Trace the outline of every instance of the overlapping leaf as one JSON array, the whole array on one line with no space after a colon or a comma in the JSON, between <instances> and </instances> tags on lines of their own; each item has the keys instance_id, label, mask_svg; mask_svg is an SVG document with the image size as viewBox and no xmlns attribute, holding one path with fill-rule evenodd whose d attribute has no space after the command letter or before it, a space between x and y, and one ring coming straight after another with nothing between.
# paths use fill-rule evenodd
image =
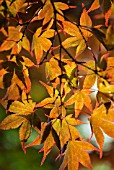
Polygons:
<instances>
[{"instance_id":1,"label":"overlapping leaf","mask_svg":"<svg viewBox=\"0 0 114 170\"><path fill-rule=\"evenodd\" d=\"M66 107L68 105L72 105L74 103L75 104L74 108L75 112L75 117L78 117L80 112L81 112L82 109L84 105L91 111L92 111L92 106L90 97L87 95L91 93L91 91L87 90L80 90L82 91L78 91L68 99L65 103Z\"/></svg>"},{"instance_id":2,"label":"overlapping leaf","mask_svg":"<svg viewBox=\"0 0 114 170\"><path fill-rule=\"evenodd\" d=\"M47 52L50 48L52 44L50 40L47 38L50 38L54 36L54 33L55 31L51 29L46 31L43 33L42 32L42 28L40 28L42 27L38 28L34 34L33 39L33 43L32 48L34 49L35 55L37 62L37 64L39 64L41 59L43 55L43 51Z\"/></svg>"},{"instance_id":3,"label":"overlapping leaf","mask_svg":"<svg viewBox=\"0 0 114 170\"><path fill-rule=\"evenodd\" d=\"M59 14L56 15L57 19L59 20L63 20L65 19L61 16L62 15L63 15L62 9L63 10L69 9L69 6L67 4L60 2L54 2L54 3L55 9L53 9L53 7L50 0L47 0L43 7L43 9L41 9L40 13L39 11L38 19L43 19L43 25L44 25L50 21L54 16L55 15L54 12L56 11L54 11L56 9L58 13L60 13L61 14L60 16Z\"/></svg>"},{"instance_id":4,"label":"overlapping leaf","mask_svg":"<svg viewBox=\"0 0 114 170\"><path fill-rule=\"evenodd\" d=\"M8 98L8 100L17 100L20 96L20 90L19 92L20 88L22 92L24 90L28 93L30 92L31 86L31 82L29 78L29 73L27 67L30 67L34 65L34 63L29 59L24 57L24 56L22 57L18 55L11 57L12 56L7 56L8 61L1 61L1 66L2 66L0 78L0 88L7 88L7 91L5 96L4 97L4 98ZM15 88L15 92L14 90Z\"/></svg>"},{"instance_id":5,"label":"overlapping leaf","mask_svg":"<svg viewBox=\"0 0 114 170\"><path fill-rule=\"evenodd\" d=\"M82 124L84 123L74 118L73 119L71 114L69 115L64 118L63 119L63 120L58 119L53 121L54 123L53 122L53 127L57 133L58 135L59 136L61 149L62 149L65 144L71 139L74 140L80 137L79 134L79 133L75 126L81 124Z\"/></svg>"},{"instance_id":6,"label":"overlapping leaf","mask_svg":"<svg viewBox=\"0 0 114 170\"><path fill-rule=\"evenodd\" d=\"M78 26L77 25L76 23L72 23L68 21L63 21L62 24L63 22L64 31L70 35L74 37L70 37L66 39L62 42L62 46L63 44L64 48L77 47L76 50L76 57L84 51L87 45L86 42L89 37L93 35L87 30L84 30L82 26L82 28ZM80 18L80 25L83 26L92 26L92 22L90 17L87 12L85 8L84 8Z\"/></svg>"},{"instance_id":7,"label":"overlapping leaf","mask_svg":"<svg viewBox=\"0 0 114 170\"><path fill-rule=\"evenodd\" d=\"M4 41L0 47L0 51L4 51L9 50L14 46L15 46L16 42L17 42L21 39L22 35L23 34L19 31L20 27L21 26L16 27L12 27L14 26L10 27L12 26L8 27L8 38Z\"/></svg>"},{"instance_id":8,"label":"overlapping leaf","mask_svg":"<svg viewBox=\"0 0 114 170\"><path fill-rule=\"evenodd\" d=\"M28 115L34 112L35 102L31 101L33 100L28 98L31 98L29 95L27 99L27 97L25 92L23 92L22 95L22 102L18 101L16 101L12 102L9 108L9 111L15 113L22 115Z\"/></svg>"},{"instance_id":9,"label":"overlapping leaf","mask_svg":"<svg viewBox=\"0 0 114 170\"><path fill-rule=\"evenodd\" d=\"M2 39L0 43L0 87L4 92L6 89L6 95L2 97L1 103L6 110L7 116L0 124L0 129L5 130L19 128L19 136L23 150L26 152L25 148L36 145L42 144L43 157L41 164L42 165L47 156L50 152L52 148L56 145L60 153L58 158L64 155L64 160L59 170L63 170L68 167L68 170L78 170L80 163L87 168L92 169L88 151L99 150L93 146L88 142L83 141L80 136L77 126L84 123L77 119L80 113L84 114L86 112L84 108L88 109L88 112L92 113L89 118L92 132L95 136L97 142L100 149L100 157L102 153L104 141L104 136L103 132L109 136L114 138L114 118L113 114L114 110L113 106L114 100L113 93L114 95L114 62L112 53L101 55L102 51L102 47L99 42L103 44L105 48L109 51L114 49L114 31L112 17L109 22L113 7L113 0L103 0L105 1L94 0L91 4L89 9L82 3L82 10L78 19L78 23L74 22L74 19L70 20L68 16L63 11L73 7L61 2L54 2L50 0L46 0L25 2L25 0L0 0L0 13L1 17L0 34L2 35ZM37 104L34 102L29 94L31 89L31 85L28 68L35 66L38 68L43 64L45 66L47 83L40 82L46 89L49 95L49 96ZM80 62L80 58L74 59L77 57L87 48L92 41L88 39L94 34L99 41L96 48L99 49L99 53L98 58L92 47L88 48L93 56L92 60L87 59L83 56L85 62ZM105 25L94 25L93 21L95 10L100 8L101 16L105 19ZM40 108L50 109L50 112L45 112L46 121L42 123L36 111ZM38 137L31 143L25 146L25 144L31 133L31 128L34 128L38 134ZM96 107L95 110L92 106L90 95L92 91L91 88L95 91L97 91L96 98ZM66 48L76 47L76 51L74 56ZM96 81L97 90L92 88ZM31 61L29 58L34 55L35 56ZM36 61L36 65L32 61ZM31 12L29 16L29 11ZM45 55L43 59L43 54Z\"/></svg>"},{"instance_id":10,"label":"overlapping leaf","mask_svg":"<svg viewBox=\"0 0 114 170\"><path fill-rule=\"evenodd\" d=\"M25 4L25 1L27 0L18 0L10 1L12 0L8 1L10 0L6 0L6 3L9 11L15 16L16 16L17 12L21 11L21 8L23 8ZM25 7L26 7L26 6L25 5Z\"/></svg>"}]
</instances>

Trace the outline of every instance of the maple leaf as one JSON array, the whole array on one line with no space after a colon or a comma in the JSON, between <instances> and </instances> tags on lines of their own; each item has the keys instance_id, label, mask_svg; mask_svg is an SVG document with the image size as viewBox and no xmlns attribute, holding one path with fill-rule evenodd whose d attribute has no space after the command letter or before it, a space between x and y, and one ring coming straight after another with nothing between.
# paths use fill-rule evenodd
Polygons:
<instances>
[{"instance_id":1,"label":"maple leaf","mask_svg":"<svg viewBox=\"0 0 114 170\"><path fill-rule=\"evenodd\" d=\"M53 137L52 132L51 130L52 126L51 122L47 123L42 122L41 127L41 131L39 131L40 135L31 143L25 146L25 148L36 145L41 145L39 144L44 143L42 149L38 152L44 152L42 160L41 165L43 164L47 156L50 152L52 147L54 146L55 142Z\"/></svg>"},{"instance_id":2,"label":"maple leaf","mask_svg":"<svg viewBox=\"0 0 114 170\"><path fill-rule=\"evenodd\" d=\"M50 133L51 129L51 123L43 122L41 122L41 130L38 130L39 135L38 135L34 141L26 145L25 148L32 147L30 146L34 146L37 145L35 146L42 144L40 143L44 143ZM46 130L47 128L47 132Z\"/></svg>"},{"instance_id":3,"label":"maple leaf","mask_svg":"<svg viewBox=\"0 0 114 170\"><path fill-rule=\"evenodd\" d=\"M61 2L55 2L53 3L55 8L54 10L52 5L52 4L50 0L47 0L44 5L43 8L39 13L38 17L36 17L40 20L43 19L43 23L42 24L44 25L50 21L54 16L55 15L54 12L55 9L58 13L56 13L57 20L64 20L64 17L62 17L63 13L62 10L70 9L68 8L70 7L66 4Z\"/></svg>"},{"instance_id":4,"label":"maple leaf","mask_svg":"<svg viewBox=\"0 0 114 170\"><path fill-rule=\"evenodd\" d=\"M29 52L30 52L30 43L27 37L24 35L24 37L21 37L20 41L19 41L16 43L15 44L12 48L11 54L18 54L22 49L22 47Z\"/></svg>"},{"instance_id":5,"label":"maple leaf","mask_svg":"<svg viewBox=\"0 0 114 170\"><path fill-rule=\"evenodd\" d=\"M43 147L40 152L43 151L44 152L43 157L41 162L41 166L43 164L45 160L47 155L50 153L51 149L54 145L55 144L54 139L52 135L52 132L50 132L44 143Z\"/></svg>"},{"instance_id":6,"label":"maple leaf","mask_svg":"<svg viewBox=\"0 0 114 170\"><path fill-rule=\"evenodd\" d=\"M88 14L88 13L85 8L84 5L85 4L82 4L83 10L83 11L80 18L80 25L83 26L92 26L92 21L89 15ZM89 32L89 31L81 29L82 33L85 38L86 39L90 37L91 36L93 35Z\"/></svg>"},{"instance_id":7,"label":"maple leaf","mask_svg":"<svg viewBox=\"0 0 114 170\"><path fill-rule=\"evenodd\" d=\"M94 134L98 144L100 148L100 157L102 157L102 152L104 141L104 136L103 132L107 134L109 136L113 138L114 138L114 126L113 122L114 120L114 116L113 114L114 110L113 108L109 109L108 110L108 114L106 108L103 104L101 106L95 109L94 110L90 118L89 119L91 124L92 130Z\"/></svg>"},{"instance_id":8,"label":"maple leaf","mask_svg":"<svg viewBox=\"0 0 114 170\"><path fill-rule=\"evenodd\" d=\"M107 60L107 70L111 70L107 72L106 70L106 72L108 75L108 82L114 82L114 73L113 75L114 69L114 62L113 57L109 57Z\"/></svg>"},{"instance_id":9,"label":"maple leaf","mask_svg":"<svg viewBox=\"0 0 114 170\"><path fill-rule=\"evenodd\" d=\"M50 97L47 98L40 102L41 103L36 104L36 107L52 108L54 107L54 104L57 98L59 93L57 89L55 91L53 87L48 85L41 81L39 82L45 87L48 92L50 96Z\"/></svg>"},{"instance_id":10,"label":"maple leaf","mask_svg":"<svg viewBox=\"0 0 114 170\"><path fill-rule=\"evenodd\" d=\"M37 29L33 36L33 40L32 49L34 49L35 55L37 62L37 64L39 64L41 59L43 55L43 51L47 52L50 48L52 44L50 40L47 38L50 38L54 36L55 31L52 29L50 29L42 33L42 27L41 27Z\"/></svg>"},{"instance_id":11,"label":"maple leaf","mask_svg":"<svg viewBox=\"0 0 114 170\"><path fill-rule=\"evenodd\" d=\"M45 19L43 21L43 25L44 25L48 22L50 21L53 16L53 8L51 3L50 0L47 0L44 6L43 5L43 9L39 12L38 19L40 20L41 19Z\"/></svg>"},{"instance_id":12,"label":"maple leaf","mask_svg":"<svg viewBox=\"0 0 114 170\"><path fill-rule=\"evenodd\" d=\"M29 100L30 95L29 97L28 95L28 99L25 92L23 90L22 97L22 102L18 101L16 101L12 102L8 110L11 112L16 113L22 115L28 115L34 112L35 102L33 102L30 98Z\"/></svg>"},{"instance_id":13,"label":"maple leaf","mask_svg":"<svg viewBox=\"0 0 114 170\"><path fill-rule=\"evenodd\" d=\"M22 146L22 147L25 153L24 144L26 142L30 135L31 131L31 125L29 121L30 120L28 120L24 117L19 114L10 114L12 115L8 115L0 124L0 129L5 130L11 129L15 129L19 127L20 127L19 132L19 136Z\"/></svg>"},{"instance_id":14,"label":"maple leaf","mask_svg":"<svg viewBox=\"0 0 114 170\"><path fill-rule=\"evenodd\" d=\"M17 12L19 12L21 9L21 7L22 9L26 0L18 0L12 1L6 0L6 2L8 9L13 15L14 16L16 16ZM25 5L25 7L26 7L26 6Z\"/></svg>"},{"instance_id":15,"label":"maple leaf","mask_svg":"<svg viewBox=\"0 0 114 170\"><path fill-rule=\"evenodd\" d=\"M64 118L62 120L58 119L55 120L54 118L53 123L53 127L57 133L58 135L59 136L61 149L62 149L65 144L71 139L74 140L80 137L79 134L79 133L75 126L79 125L80 124L84 124L84 122L82 122L72 117L72 114L68 115Z\"/></svg>"},{"instance_id":16,"label":"maple leaf","mask_svg":"<svg viewBox=\"0 0 114 170\"><path fill-rule=\"evenodd\" d=\"M106 38L105 42L108 47L108 48L113 49L114 47L114 29L112 24L110 24L107 29L106 34Z\"/></svg>"},{"instance_id":17,"label":"maple leaf","mask_svg":"<svg viewBox=\"0 0 114 170\"><path fill-rule=\"evenodd\" d=\"M11 26L9 26L8 29L8 38L5 40L4 41L1 45L0 47L0 51L4 51L9 50L14 46L15 46L16 42L17 42L21 39L22 35L22 33L18 30L20 30L20 26L15 27Z\"/></svg>"},{"instance_id":18,"label":"maple leaf","mask_svg":"<svg viewBox=\"0 0 114 170\"><path fill-rule=\"evenodd\" d=\"M75 104L74 108L75 112L75 117L78 117L80 112L81 112L82 109L84 105L88 108L89 108L90 111L92 111L92 106L90 97L87 95L91 93L91 91L89 90L84 90L84 89L80 91L77 90L74 95L73 95L65 102L65 106L70 105L72 105L74 103Z\"/></svg>"},{"instance_id":19,"label":"maple leaf","mask_svg":"<svg viewBox=\"0 0 114 170\"><path fill-rule=\"evenodd\" d=\"M85 66L86 67L83 66L79 68L82 70L87 71L87 73L84 80L83 85L83 89L86 89L84 90L89 89L95 84L95 83L97 76L96 78L95 67L95 61L93 60L91 60L89 61L84 64Z\"/></svg>"},{"instance_id":20,"label":"maple leaf","mask_svg":"<svg viewBox=\"0 0 114 170\"><path fill-rule=\"evenodd\" d=\"M60 170L64 170L68 165L68 170L78 170L79 166L79 162L84 166L90 169L92 169L92 168L89 155L87 152L87 151L98 150L97 148L96 148L91 144L87 142L82 141L72 140L73 141L69 141L67 145L66 152L65 150L65 155L62 163L59 169Z\"/></svg>"},{"instance_id":21,"label":"maple leaf","mask_svg":"<svg viewBox=\"0 0 114 170\"><path fill-rule=\"evenodd\" d=\"M48 78L49 76L50 81L56 78L60 75L61 75L61 69L60 69L58 61L53 57L52 57L49 62L46 63L46 77ZM55 57L56 57L56 56L55 55Z\"/></svg>"},{"instance_id":22,"label":"maple leaf","mask_svg":"<svg viewBox=\"0 0 114 170\"><path fill-rule=\"evenodd\" d=\"M86 40L91 36L93 35L87 30L83 30L85 29L78 27L76 23L72 23L68 21L64 21L62 22L64 30L64 31L70 35L74 37L70 37L66 39L62 42L62 46L63 44L64 48L77 47L76 50L76 54L75 58L76 57L84 51L86 47ZM92 26L92 22L86 10L87 9L83 9L83 11L80 18L80 25L83 26Z\"/></svg>"},{"instance_id":23,"label":"maple leaf","mask_svg":"<svg viewBox=\"0 0 114 170\"><path fill-rule=\"evenodd\" d=\"M63 148L64 144L66 144L66 143L70 138L75 139L79 137L79 133L77 129L74 126L84 123L80 121L75 119L76 118L72 118L72 115L68 115L67 117L66 115L66 118L62 120L62 124L60 119L55 119L50 122L47 125L46 123L43 131L43 133L41 133L41 143L44 142L43 149L42 147L41 151L44 151L44 155L42 160L41 165L45 162L44 161L51 150L52 147L56 144L59 149ZM36 141L34 141L32 145L36 144ZM38 144L39 142L39 138L37 138ZM67 130L64 130L65 129Z\"/></svg>"},{"instance_id":24,"label":"maple leaf","mask_svg":"<svg viewBox=\"0 0 114 170\"><path fill-rule=\"evenodd\" d=\"M31 133L31 125L29 120L25 119L23 122L23 123L20 128L19 131L19 137L21 142L22 148L25 154L26 152L25 147L25 143L28 139Z\"/></svg>"},{"instance_id":25,"label":"maple leaf","mask_svg":"<svg viewBox=\"0 0 114 170\"><path fill-rule=\"evenodd\" d=\"M29 66L33 66L34 64L33 62L28 59L25 59L24 55L23 58L19 56L15 56L15 54L10 60L10 56L7 56L8 60L6 61L1 61L2 68L0 74L1 72L0 81L0 88L7 88L6 95L5 93L4 99L8 98L8 100L17 100L20 96L20 88L23 92L24 89L28 94L30 92L31 86L31 82L29 78L29 76L28 69L25 67ZM22 67L19 66L21 65ZM25 64L24 62L25 60ZM15 88L15 92L14 90Z\"/></svg>"},{"instance_id":26,"label":"maple leaf","mask_svg":"<svg viewBox=\"0 0 114 170\"><path fill-rule=\"evenodd\" d=\"M94 28L89 28L91 31L95 36L103 45L108 51L113 50L114 48L114 43L113 39L114 35L114 30L112 25L109 25L107 29L105 31L101 29L97 28L92 27Z\"/></svg>"},{"instance_id":27,"label":"maple leaf","mask_svg":"<svg viewBox=\"0 0 114 170\"><path fill-rule=\"evenodd\" d=\"M12 128L13 129L17 128L22 124L25 119L25 118L17 114L10 114L12 115L8 115L0 124L0 129L7 130Z\"/></svg>"},{"instance_id":28,"label":"maple leaf","mask_svg":"<svg viewBox=\"0 0 114 170\"><path fill-rule=\"evenodd\" d=\"M46 98L39 103L35 105L37 106L34 107L38 108L40 107L52 109L50 112L50 115L47 117L52 118L56 118L60 115L62 114L62 116L65 116L66 114L66 110L64 106L64 105L61 104L61 102L64 102L65 96L64 96L61 98L59 94L59 92L56 88L55 90L52 86L49 86L44 83L40 81L43 86L45 86L50 96L51 97ZM66 95L69 91L69 88L67 89L66 87Z\"/></svg>"}]
</instances>

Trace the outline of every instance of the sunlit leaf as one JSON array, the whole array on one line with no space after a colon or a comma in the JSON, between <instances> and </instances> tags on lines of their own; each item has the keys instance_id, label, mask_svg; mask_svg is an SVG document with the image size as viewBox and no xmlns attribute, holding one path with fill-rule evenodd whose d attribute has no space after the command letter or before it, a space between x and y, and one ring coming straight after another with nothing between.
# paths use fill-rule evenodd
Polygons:
<instances>
[{"instance_id":1,"label":"sunlit leaf","mask_svg":"<svg viewBox=\"0 0 114 170\"><path fill-rule=\"evenodd\" d=\"M85 78L83 86L84 89L89 89L95 84L96 78L96 73L95 75L92 71L88 71L88 73Z\"/></svg>"},{"instance_id":2,"label":"sunlit leaf","mask_svg":"<svg viewBox=\"0 0 114 170\"><path fill-rule=\"evenodd\" d=\"M19 26L17 27L12 27L14 26L10 27L12 26L8 27L8 38L4 41L0 47L0 51L3 51L10 50L15 44L17 42L21 39L22 35L22 34L19 30L20 27Z\"/></svg>"},{"instance_id":3,"label":"sunlit leaf","mask_svg":"<svg viewBox=\"0 0 114 170\"><path fill-rule=\"evenodd\" d=\"M12 2L8 0L6 0L6 3L10 12L15 16L16 16L16 13L19 12L20 8L21 9L25 2L25 0L16 0Z\"/></svg>"},{"instance_id":4,"label":"sunlit leaf","mask_svg":"<svg viewBox=\"0 0 114 170\"><path fill-rule=\"evenodd\" d=\"M27 98L21 102L19 101L15 101L10 105L9 110L10 112L17 113L21 115L27 115L33 113L35 105L35 102L31 102L33 101L31 99L27 99Z\"/></svg>"},{"instance_id":5,"label":"sunlit leaf","mask_svg":"<svg viewBox=\"0 0 114 170\"><path fill-rule=\"evenodd\" d=\"M51 131L44 143L43 150L44 151L43 158L41 164L42 165L43 164L45 160L47 155L50 153L51 149L54 145L55 144L54 139L52 135L52 133Z\"/></svg>"},{"instance_id":6,"label":"sunlit leaf","mask_svg":"<svg viewBox=\"0 0 114 170\"><path fill-rule=\"evenodd\" d=\"M68 141L70 140L68 139L76 140L74 139L79 138L79 133L75 126L81 124L82 124L84 123L74 118L72 118L72 115L67 115L69 116L65 116L67 117L63 119L61 123L61 120L57 119L55 122L54 120L53 127L57 133L60 137L60 141L61 147L62 149L63 147L67 142ZM64 130L65 128L65 132Z\"/></svg>"},{"instance_id":7,"label":"sunlit leaf","mask_svg":"<svg viewBox=\"0 0 114 170\"><path fill-rule=\"evenodd\" d=\"M78 38L76 37L72 37L65 39L62 43L62 44L64 47L65 48L74 47L78 45L79 43Z\"/></svg>"},{"instance_id":8,"label":"sunlit leaf","mask_svg":"<svg viewBox=\"0 0 114 170\"><path fill-rule=\"evenodd\" d=\"M20 116L17 114L13 114L8 116L0 123L0 129L7 130L11 128L13 129L17 128L24 122L25 118L21 116Z\"/></svg>"},{"instance_id":9,"label":"sunlit leaf","mask_svg":"<svg viewBox=\"0 0 114 170\"><path fill-rule=\"evenodd\" d=\"M29 121L25 119L23 122L22 126L21 126L19 131L20 139L21 142L26 142L30 135L31 131L31 126Z\"/></svg>"},{"instance_id":10,"label":"sunlit leaf","mask_svg":"<svg viewBox=\"0 0 114 170\"><path fill-rule=\"evenodd\" d=\"M91 6L87 12L90 12L95 10L99 8L100 6L100 4L99 0L94 0L94 1Z\"/></svg>"},{"instance_id":11,"label":"sunlit leaf","mask_svg":"<svg viewBox=\"0 0 114 170\"><path fill-rule=\"evenodd\" d=\"M90 17L87 12L85 8L84 8L80 18L80 25L85 26L92 26L92 22ZM89 31L82 29L82 33L85 38L88 38L92 35ZM81 5L84 6L84 4Z\"/></svg>"},{"instance_id":12,"label":"sunlit leaf","mask_svg":"<svg viewBox=\"0 0 114 170\"><path fill-rule=\"evenodd\" d=\"M91 123L92 129L95 135L95 137L100 148L100 157L102 157L102 152L104 141L104 135L103 132L104 132L105 133L109 136L113 138L114 138L114 125L112 121L114 120L114 116L113 114L114 110L113 109L109 109L108 112L108 114L106 108L104 105L101 105L101 106L95 109L92 114L90 118L89 119ZM102 133L102 129L103 131Z\"/></svg>"},{"instance_id":13,"label":"sunlit leaf","mask_svg":"<svg viewBox=\"0 0 114 170\"><path fill-rule=\"evenodd\" d=\"M109 84L105 81L104 81L100 83L99 82L98 87L99 91L105 93L114 93L114 85L111 85Z\"/></svg>"},{"instance_id":14,"label":"sunlit leaf","mask_svg":"<svg viewBox=\"0 0 114 170\"><path fill-rule=\"evenodd\" d=\"M54 36L54 32L53 30L49 30L45 31L42 35L41 33L42 29L40 28L42 27L38 28L34 34L33 39L33 44L32 48L33 48L35 52L35 56L38 64L39 64L41 59L43 55L43 51L47 52L50 48L52 44L50 40L46 38L48 37L50 38Z\"/></svg>"},{"instance_id":15,"label":"sunlit leaf","mask_svg":"<svg viewBox=\"0 0 114 170\"><path fill-rule=\"evenodd\" d=\"M88 95L88 93L86 93L82 90L83 91L78 91L73 95L65 102L65 106L70 105L72 105L74 103L75 104L74 109L76 118L77 116L78 118L79 114L81 111L84 105L91 110L92 110L91 100L90 99Z\"/></svg>"},{"instance_id":16,"label":"sunlit leaf","mask_svg":"<svg viewBox=\"0 0 114 170\"><path fill-rule=\"evenodd\" d=\"M67 21L63 21L63 25L64 29L65 32L72 36L77 36L77 32L78 34L79 39L81 37L82 39L82 36L80 32L78 27L74 24L72 24L72 23Z\"/></svg>"},{"instance_id":17,"label":"sunlit leaf","mask_svg":"<svg viewBox=\"0 0 114 170\"><path fill-rule=\"evenodd\" d=\"M23 123L20 128L19 131L19 137L21 142L22 148L26 154L25 146L24 148L25 143L28 139L30 135L31 131L31 124L30 123L26 118L23 122Z\"/></svg>"},{"instance_id":18,"label":"sunlit leaf","mask_svg":"<svg viewBox=\"0 0 114 170\"><path fill-rule=\"evenodd\" d=\"M82 39L79 44L76 50L76 56L74 57L76 57L80 54L86 49L86 45L85 40Z\"/></svg>"},{"instance_id":19,"label":"sunlit leaf","mask_svg":"<svg viewBox=\"0 0 114 170\"><path fill-rule=\"evenodd\" d=\"M72 141L74 140L70 141L69 140L67 147L66 152L65 150L65 155L62 163L59 169L60 170L64 170L67 166L68 168L68 170L78 170L79 166L79 162L84 166L90 169L92 169L92 168L89 155L87 152L88 151L97 150L97 148L96 148L91 144L87 142L79 141L75 140L77 141Z\"/></svg>"}]
</instances>

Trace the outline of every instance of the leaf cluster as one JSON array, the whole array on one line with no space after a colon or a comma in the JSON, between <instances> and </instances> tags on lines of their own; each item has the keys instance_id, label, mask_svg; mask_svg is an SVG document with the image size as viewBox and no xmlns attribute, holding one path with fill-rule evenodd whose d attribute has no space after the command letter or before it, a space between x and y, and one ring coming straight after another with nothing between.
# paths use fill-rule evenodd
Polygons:
<instances>
[{"instance_id":1,"label":"leaf cluster","mask_svg":"<svg viewBox=\"0 0 114 170\"><path fill-rule=\"evenodd\" d=\"M78 170L80 163L87 168L92 169L92 167L88 151L96 150L100 153L100 157L102 157L104 138L104 133L113 138L114 138L114 113L114 57L112 52L114 49L114 25L111 21L114 16L113 12L114 8L114 2L110 0L98 1L100 0L94 0L92 4L89 4L89 10L83 2L81 6L75 5L71 6L65 3L51 0L25 1L27 0L0 0L0 16L1 20L0 33L0 89L5 90L5 94L0 102L6 110L6 117L0 124L0 129L5 130L19 128L19 136L23 150L26 152L26 148L36 145L44 144L40 152L43 151L43 158L41 164L42 165L47 156L55 145L58 149L59 153L58 158L64 157L59 170L64 170L67 166L69 170ZM32 97L30 96L31 88L31 81L29 71L30 67L36 67L38 70L42 65L45 69L45 74L46 82L40 81L41 85L45 87L49 96L38 103L33 101ZM86 123L80 120L80 115L88 115L88 118L91 129L91 133L95 135L96 140L98 147L92 145L89 140L83 138L82 139L77 127ZM69 19L66 14L67 12L75 10L81 8L81 13L79 17L79 21ZM26 144L34 128L38 132L38 136L32 143ZM42 108L47 109L47 114L44 114L46 121L41 121L38 112ZM94 23L94 19L97 17L104 20L100 25ZM97 52L97 56L92 45L92 39L96 40ZM96 93L94 106L92 102L91 96L94 92ZM84 58L85 52L90 53L90 56ZM96 10L100 10L100 14L96 15ZM71 53L72 49L74 50L74 54Z\"/></svg>"}]
</instances>

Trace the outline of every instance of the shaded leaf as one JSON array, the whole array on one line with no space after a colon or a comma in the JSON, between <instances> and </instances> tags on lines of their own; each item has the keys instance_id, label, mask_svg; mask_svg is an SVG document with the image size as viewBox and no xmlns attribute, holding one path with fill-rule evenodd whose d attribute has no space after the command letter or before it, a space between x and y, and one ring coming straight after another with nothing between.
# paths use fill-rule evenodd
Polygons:
<instances>
[{"instance_id":1,"label":"shaded leaf","mask_svg":"<svg viewBox=\"0 0 114 170\"><path fill-rule=\"evenodd\" d=\"M42 135L41 143L42 143L46 140L50 133L52 126L51 122L49 122L46 126Z\"/></svg>"},{"instance_id":2,"label":"shaded leaf","mask_svg":"<svg viewBox=\"0 0 114 170\"><path fill-rule=\"evenodd\" d=\"M11 84L11 82L13 75L12 73L6 73L3 78L3 83L5 88L8 88Z\"/></svg>"},{"instance_id":3,"label":"shaded leaf","mask_svg":"<svg viewBox=\"0 0 114 170\"><path fill-rule=\"evenodd\" d=\"M78 138L79 138L79 133L75 126L81 124L82 124L82 122L77 120L78 119L72 118L71 119L72 115L69 115L65 117L62 121L62 123L60 119L58 119L53 123L53 127L55 131L56 131L58 135L60 140L61 148L63 148L63 147L70 139L74 140Z\"/></svg>"},{"instance_id":4,"label":"shaded leaf","mask_svg":"<svg viewBox=\"0 0 114 170\"><path fill-rule=\"evenodd\" d=\"M92 32L96 37L104 46L107 50L113 50L114 49L114 45L112 37L113 36L109 37L110 41L108 42L110 42L112 43L107 43L108 41L108 38L106 41L106 34L108 33L104 33L102 30L94 28L90 28ZM111 40L112 38L112 41Z\"/></svg>"},{"instance_id":5,"label":"shaded leaf","mask_svg":"<svg viewBox=\"0 0 114 170\"><path fill-rule=\"evenodd\" d=\"M52 135L54 139L55 143L59 150L61 150L60 141L59 137L57 133L54 129L53 127L52 130Z\"/></svg>"},{"instance_id":6,"label":"shaded leaf","mask_svg":"<svg viewBox=\"0 0 114 170\"><path fill-rule=\"evenodd\" d=\"M41 123L40 119L36 113L34 113L32 120L32 125L35 129L39 128L37 129L41 130Z\"/></svg>"},{"instance_id":7,"label":"shaded leaf","mask_svg":"<svg viewBox=\"0 0 114 170\"><path fill-rule=\"evenodd\" d=\"M44 151L43 158L41 164L41 166L44 162L46 158L46 157L50 152L52 147L53 147L55 143L51 132L50 133L44 143L44 145L42 149L40 150L43 151Z\"/></svg>"}]
</instances>

